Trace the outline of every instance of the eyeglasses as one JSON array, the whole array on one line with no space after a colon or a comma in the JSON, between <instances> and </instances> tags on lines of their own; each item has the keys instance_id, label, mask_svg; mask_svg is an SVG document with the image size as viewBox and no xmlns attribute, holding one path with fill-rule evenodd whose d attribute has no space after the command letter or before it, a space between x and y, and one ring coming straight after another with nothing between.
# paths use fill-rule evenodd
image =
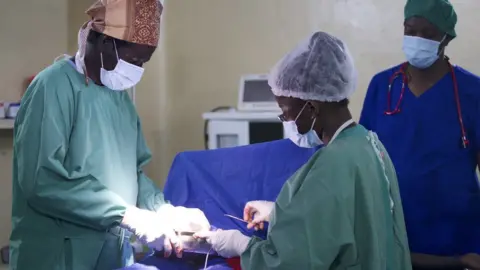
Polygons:
<instances>
[{"instance_id":1,"label":"eyeglasses","mask_svg":"<svg viewBox=\"0 0 480 270\"><path fill-rule=\"evenodd\" d=\"M308 103L309 102L305 102L305 103L302 108L299 112L295 118L294 122L295 120L295 123L305 109ZM280 121L282 122L286 122L288 121L285 115L283 113L277 116Z\"/></svg>"}]
</instances>

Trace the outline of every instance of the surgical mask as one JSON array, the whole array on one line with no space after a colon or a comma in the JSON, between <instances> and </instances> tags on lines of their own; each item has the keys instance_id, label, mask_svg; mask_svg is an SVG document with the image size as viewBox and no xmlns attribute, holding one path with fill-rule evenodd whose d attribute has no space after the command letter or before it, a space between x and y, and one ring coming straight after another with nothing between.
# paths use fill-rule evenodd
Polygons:
<instances>
[{"instance_id":1,"label":"surgical mask","mask_svg":"<svg viewBox=\"0 0 480 270\"><path fill-rule=\"evenodd\" d=\"M323 141L319 137L317 133L313 128L316 121L316 118L313 120L312 125L309 131L304 134L300 134L296 122L308 103L306 103L295 119L294 121L284 121L283 124L284 129L288 138L299 147L308 148L313 148L322 145Z\"/></svg>"},{"instance_id":2,"label":"surgical mask","mask_svg":"<svg viewBox=\"0 0 480 270\"><path fill-rule=\"evenodd\" d=\"M123 60L118 57L118 52L114 41L115 50L117 58L117 63L114 69L110 71L104 69L103 54L101 54L101 70L100 77L102 84L111 89L119 91L125 90L133 87L138 84L142 77L144 70L143 68L137 66L127 62Z\"/></svg>"},{"instance_id":3,"label":"surgical mask","mask_svg":"<svg viewBox=\"0 0 480 270\"><path fill-rule=\"evenodd\" d=\"M420 69L424 69L429 67L439 58L440 50L440 44L444 41L445 37L440 42L419 37L405 35L403 41L403 50L405 54L407 61L413 66Z\"/></svg>"}]
</instances>

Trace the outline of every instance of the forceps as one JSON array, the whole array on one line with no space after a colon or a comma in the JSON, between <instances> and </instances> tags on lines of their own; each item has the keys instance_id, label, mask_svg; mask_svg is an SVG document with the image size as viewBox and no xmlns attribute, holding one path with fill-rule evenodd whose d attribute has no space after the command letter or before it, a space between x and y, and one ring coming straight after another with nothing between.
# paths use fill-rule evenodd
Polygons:
<instances>
[{"instance_id":1,"label":"forceps","mask_svg":"<svg viewBox=\"0 0 480 270\"><path fill-rule=\"evenodd\" d=\"M243 219L236 217L232 215L226 214L224 214L224 216L237 220L245 223L249 223L248 222L243 220Z\"/></svg>"}]
</instances>

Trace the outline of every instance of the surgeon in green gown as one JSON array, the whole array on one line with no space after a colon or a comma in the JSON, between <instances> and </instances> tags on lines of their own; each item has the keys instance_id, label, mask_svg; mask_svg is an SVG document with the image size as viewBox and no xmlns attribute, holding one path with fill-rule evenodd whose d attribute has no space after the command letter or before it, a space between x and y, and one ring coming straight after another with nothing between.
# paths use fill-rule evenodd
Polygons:
<instances>
[{"instance_id":1,"label":"surgeon in green gown","mask_svg":"<svg viewBox=\"0 0 480 270\"><path fill-rule=\"evenodd\" d=\"M142 65L150 59L158 44L162 6L158 0L133 1L127 0L106 1L102 0L95 3L86 13L92 17L79 32L79 50L75 58L61 60L41 72L31 84L25 94L15 123L14 146L12 228L10 239L10 269L15 270L104 270L117 269L133 263L133 252L128 240L131 234L151 249L162 250L168 255L175 249L177 256L181 256L182 247L170 223L175 218L175 207L166 203L162 193L144 173L142 168L150 161L151 155L143 136L139 118L126 90L136 85L144 73Z\"/></svg>"},{"instance_id":2,"label":"surgeon in green gown","mask_svg":"<svg viewBox=\"0 0 480 270\"><path fill-rule=\"evenodd\" d=\"M258 270L271 269L333 270L337 269L400 270L411 270L411 265L402 208L395 171L388 155L377 136L354 122L348 108L348 99L356 88L356 74L352 58L345 44L335 37L323 32L316 32L282 59L273 70L268 81L283 113L280 117L289 138L299 146L311 148L324 145L318 152L285 183L275 202L255 201L246 204L244 216L250 227L263 227L263 222L270 222L267 239L250 238L235 230L197 233L197 237L206 238L217 252L224 257L241 257L242 269Z\"/></svg>"}]
</instances>

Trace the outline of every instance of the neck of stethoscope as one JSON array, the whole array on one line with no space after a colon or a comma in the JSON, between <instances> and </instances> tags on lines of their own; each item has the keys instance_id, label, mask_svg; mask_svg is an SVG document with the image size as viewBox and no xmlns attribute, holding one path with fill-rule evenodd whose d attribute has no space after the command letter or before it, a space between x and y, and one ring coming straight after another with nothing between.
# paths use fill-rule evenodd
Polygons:
<instances>
[{"instance_id":1,"label":"neck of stethoscope","mask_svg":"<svg viewBox=\"0 0 480 270\"><path fill-rule=\"evenodd\" d=\"M456 106L458 118L461 129L462 138L462 147L466 149L469 145L469 141L467 137L466 130L464 125L460 99L459 92L458 83L455 72L454 68L450 63L447 57L447 60L450 70L452 78L454 89L454 91Z\"/></svg>"},{"instance_id":2,"label":"neck of stethoscope","mask_svg":"<svg viewBox=\"0 0 480 270\"><path fill-rule=\"evenodd\" d=\"M406 75L406 69L408 66L408 62L401 65L400 69L393 74L390 79L389 82L387 97L387 109L384 113L389 116L397 114L401 112L400 107L404 97L405 89L408 84L408 79ZM450 74L452 78L453 86L454 93L456 106L458 119L461 128L462 144L463 148L467 148L469 145L469 141L467 137L466 130L464 125L459 94L458 82L456 76L454 67L451 64L447 56L445 59L448 65ZM392 86L395 80L395 79L400 76L402 80L402 85L400 95L395 108L391 111L391 98Z\"/></svg>"}]
</instances>

